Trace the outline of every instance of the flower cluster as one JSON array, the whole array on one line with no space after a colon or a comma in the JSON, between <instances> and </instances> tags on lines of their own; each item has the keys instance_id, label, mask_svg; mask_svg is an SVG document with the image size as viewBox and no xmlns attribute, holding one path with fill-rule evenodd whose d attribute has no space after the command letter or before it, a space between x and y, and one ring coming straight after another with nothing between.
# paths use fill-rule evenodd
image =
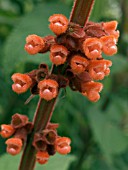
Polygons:
<instances>
[{"instance_id":1,"label":"flower cluster","mask_svg":"<svg viewBox=\"0 0 128 170\"><path fill-rule=\"evenodd\" d=\"M29 72L24 74L18 73L13 74L12 77L13 83L12 87L13 91L19 94L26 92L29 88L32 95L39 95L43 100L49 101L57 97L60 89L68 86L74 91L79 91L82 95L87 97L90 101L95 102L100 99L100 93L103 88L103 84L97 81L102 79L110 74L110 67L112 66L112 62L103 58L101 53L103 53L109 56L113 55L117 53L117 48L116 44L118 40L119 35L119 31L115 29L117 28L117 21L96 23L92 22L87 22L84 28L77 24L70 22L64 15L60 14L53 14L49 19L50 24L49 27L53 32L56 36L48 35L50 36L41 37L34 34L33 35L29 35L26 39L25 49L30 55L34 55L38 53L42 54L49 51L50 53L49 58L52 64L52 68L50 71L46 63L41 63L38 68ZM57 131L58 124L55 124L48 122L45 128L38 131L34 132L33 124L29 122L27 116L18 114L12 115L12 120L10 125L1 125L1 131L0 133L2 137L7 138L13 135L14 136L6 141L7 147L7 152L12 155L16 155L20 152L22 147L26 140L28 132L34 135L32 144L36 151L36 159L40 164L44 164L48 162L49 157L57 152L61 154L65 154L70 153L71 149L70 145L71 141L68 137L62 137L58 136Z\"/></svg>"},{"instance_id":2,"label":"flower cluster","mask_svg":"<svg viewBox=\"0 0 128 170\"><path fill-rule=\"evenodd\" d=\"M36 161L41 164L43 164L47 163L50 156L55 154L57 152L63 155L68 154L71 150L70 144L71 142L70 138L66 137L62 137L58 136L56 128L58 128L59 125L54 123L51 123L49 122L46 128L39 133L34 133L33 142L32 144L35 148L37 152L36 155ZM13 115L12 118L11 124L7 125L6 124L2 124L1 127L0 135L4 138L8 138L5 143L7 144L7 149L6 149L8 153L14 156L15 155L19 154L21 150L27 139L27 135L32 132L33 128L33 124L32 123L28 121L28 117L26 115L22 115L17 113Z\"/></svg>"},{"instance_id":3,"label":"flower cluster","mask_svg":"<svg viewBox=\"0 0 128 170\"><path fill-rule=\"evenodd\" d=\"M22 93L26 92L30 87L32 94L39 94L41 98L42 98L48 101L56 97L60 88L65 87L69 85L72 90L78 91L85 96L91 101L94 102L98 101L100 97L99 93L103 88L102 83L96 81L104 79L104 77L109 75L112 62L103 58L101 53L103 53L109 56L113 55L117 53L117 48L116 44L118 40L119 35L119 31L115 29L117 28L117 21L96 23L92 22L87 22L84 28L77 24L68 21L68 20L64 15L60 14L53 14L49 19L50 24L49 27L55 34L55 36L51 36L41 37L34 34L27 37L26 40L25 50L32 55L39 53L44 53L50 50L50 54L49 56L50 60L56 69L56 74L51 74L46 64L40 64L39 68L29 73L24 74L16 73L11 77L14 82L12 86L13 91L17 93Z\"/></svg>"},{"instance_id":4,"label":"flower cluster","mask_svg":"<svg viewBox=\"0 0 128 170\"><path fill-rule=\"evenodd\" d=\"M9 154L13 155L17 155L21 150L23 145L26 141L27 135L28 134L30 133L33 127L32 123L28 121L28 117L26 115L22 115L17 113L13 115L12 118L11 124L7 125L6 124L2 124L1 127L0 135L4 138L8 138L10 139L7 139L5 143L7 144L7 149L6 149ZM9 138L10 136L11 138ZM11 137L12 136L14 137Z\"/></svg>"},{"instance_id":5,"label":"flower cluster","mask_svg":"<svg viewBox=\"0 0 128 170\"><path fill-rule=\"evenodd\" d=\"M70 138L66 137L61 137L57 135L57 133L56 129L58 126L58 124L49 123L45 130L42 130L42 132L34 134L33 146L34 146L37 152L36 155L36 159L38 163L43 164L47 163L49 158L57 152L63 155L68 154L71 150L70 144L71 142Z\"/></svg>"}]
</instances>

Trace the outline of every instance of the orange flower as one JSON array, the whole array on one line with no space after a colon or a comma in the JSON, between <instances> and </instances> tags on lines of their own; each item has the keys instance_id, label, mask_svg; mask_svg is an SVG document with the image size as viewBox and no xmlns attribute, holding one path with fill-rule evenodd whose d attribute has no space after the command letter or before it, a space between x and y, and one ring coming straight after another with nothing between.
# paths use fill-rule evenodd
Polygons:
<instances>
[{"instance_id":1,"label":"orange flower","mask_svg":"<svg viewBox=\"0 0 128 170\"><path fill-rule=\"evenodd\" d=\"M58 93L58 83L54 80L50 79L47 79L40 81L38 85L39 91L39 93L40 97L48 101L56 97Z\"/></svg>"},{"instance_id":2,"label":"orange flower","mask_svg":"<svg viewBox=\"0 0 128 170\"><path fill-rule=\"evenodd\" d=\"M25 49L28 53L32 55L36 54L42 50L43 50L45 46L45 42L44 41L42 37L41 39L41 37L34 34L27 36L26 41Z\"/></svg>"},{"instance_id":3,"label":"orange flower","mask_svg":"<svg viewBox=\"0 0 128 170\"><path fill-rule=\"evenodd\" d=\"M53 63L56 65L59 65L64 64L67 58L68 52L67 48L62 45L53 45L50 50L50 59L52 62Z\"/></svg>"},{"instance_id":4,"label":"orange flower","mask_svg":"<svg viewBox=\"0 0 128 170\"><path fill-rule=\"evenodd\" d=\"M74 55L71 60L70 64L71 68L74 73L79 74L85 71L87 67L88 63L88 60L83 57L80 55Z\"/></svg>"},{"instance_id":5,"label":"orange flower","mask_svg":"<svg viewBox=\"0 0 128 170\"><path fill-rule=\"evenodd\" d=\"M110 69L107 67L110 67L112 64L112 62L108 60L91 60L88 67L88 71L92 79L97 80L101 80L107 75L110 73Z\"/></svg>"},{"instance_id":6,"label":"orange flower","mask_svg":"<svg viewBox=\"0 0 128 170\"><path fill-rule=\"evenodd\" d=\"M116 21L112 21L108 22L104 22L103 25L104 30L108 33L110 34L108 35L113 35L116 39L116 41L119 37L119 31L117 31L119 30L115 31L117 28L118 22Z\"/></svg>"},{"instance_id":7,"label":"orange flower","mask_svg":"<svg viewBox=\"0 0 128 170\"><path fill-rule=\"evenodd\" d=\"M12 155L16 155L20 153L21 149L23 144L21 139L17 138L11 138L6 141L7 147L7 152Z\"/></svg>"},{"instance_id":8,"label":"orange flower","mask_svg":"<svg viewBox=\"0 0 128 170\"><path fill-rule=\"evenodd\" d=\"M99 92L102 92L100 91L104 88L103 87L102 83L96 82L90 81L92 82L83 83L82 85L82 89L83 93L82 94L87 97L90 101L95 102L99 100L100 98Z\"/></svg>"},{"instance_id":9,"label":"orange flower","mask_svg":"<svg viewBox=\"0 0 128 170\"><path fill-rule=\"evenodd\" d=\"M49 21L50 23L49 28L57 35L59 35L65 32L66 32L66 31L68 27L68 20L64 15L60 14L55 14L51 16L50 15Z\"/></svg>"},{"instance_id":10,"label":"orange flower","mask_svg":"<svg viewBox=\"0 0 128 170\"><path fill-rule=\"evenodd\" d=\"M48 161L50 157L48 153L45 151L38 151L36 155L36 161L40 164L46 164Z\"/></svg>"},{"instance_id":11,"label":"orange flower","mask_svg":"<svg viewBox=\"0 0 128 170\"><path fill-rule=\"evenodd\" d=\"M7 138L13 135L15 131L15 130L12 125L10 125L2 124L1 127L1 132L0 133L3 138Z\"/></svg>"},{"instance_id":12,"label":"orange flower","mask_svg":"<svg viewBox=\"0 0 128 170\"><path fill-rule=\"evenodd\" d=\"M63 155L70 153L71 149L70 142L71 144L71 142L70 138L66 137L58 137L56 140L55 144L56 150L57 152Z\"/></svg>"},{"instance_id":13,"label":"orange flower","mask_svg":"<svg viewBox=\"0 0 128 170\"><path fill-rule=\"evenodd\" d=\"M104 36L100 38L101 41L103 45L103 48L102 49L105 54L109 56L116 54L117 52L116 40L114 36L112 35L108 36Z\"/></svg>"},{"instance_id":14,"label":"orange flower","mask_svg":"<svg viewBox=\"0 0 128 170\"><path fill-rule=\"evenodd\" d=\"M19 73L16 73L11 76L13 77L11 77L14 82L14 84L12 86L12 90L15 92L19 94L22 93L26 92L28 89L28 87L29 89L32 84L32 80L28 75Z\"/></svg>"},{"instance_id":15,"label":"orange flower","mask_svg":"<svg viewBox=\"0 0 128 170\"><path fill-rule=\"evenodd\" d=\"M83 48L85 55L90 59L94 59L103 57L101 56L102 50L102 44L98 38L87 38L83 43Z\"/></svg>"}]
</instances>

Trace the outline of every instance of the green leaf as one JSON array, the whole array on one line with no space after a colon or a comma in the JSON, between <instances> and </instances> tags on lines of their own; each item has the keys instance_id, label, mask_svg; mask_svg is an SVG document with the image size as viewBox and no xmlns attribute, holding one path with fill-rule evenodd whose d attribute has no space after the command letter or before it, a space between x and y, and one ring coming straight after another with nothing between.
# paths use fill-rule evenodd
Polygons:
<instances>
[{"instance_id":1,"label":"green leaf","mask_svg":"<svg viewBox=\"0 0 128 170\"><path fill-rule=\"evenodd\" d=\"M15 28L7 40L5 46L4 51L3 62L3 66L6 71L5 72L8 79L9 74L16 70L18 71L19 66L24 63L30 61L35 63L39 63L44 62L48 63L49 61L48 53L43 55L42 54L38 54L33 56L28 55L26 51L24 50L25 40L26 36L30 34L36 34L40 36L45 36L51 34L52 34L48 27L48 19L50 16L51 15L55 13L61 13L66 15L70 12L69 11L68 7L61 2L62 3L57 3L53 2L49 3L44 2L37 5L31 13L27 14L22 18L21 19L19 23ZM62 7L63 4L63 9Z\"/></svg>"},{"instance_id":2,"label":"green leaf","mask_svg":"<svg viewBox=\"0 0 128 170\"><path fill-rule=\"evenodd\" d=\"M37 164L35 170L42 170L40 169L47 170L67 170L71 162L74 161L75 157L70 155L63 156L58 154L57 154L53 156L52 155L49 161L46 165L41 165ZM12 170L10 169L17 170L20 162L20 159L21 155L14 156L8 155L10 154L7 154L3 155L0 159L0 169L2 170L6 169L7 170ZM26 168L27 170L27 167Z\"/></svg>"},{"instance_id":3,"label":"green leaf","mask_svg":"<svg viewBox=\"0 0 128 170\"><path fill-rule=\"evenodd\" d=\"M128 142L126 137L123 133L118 125L114 122L110 120L108 115L102 113L95 107L93 107L90 111L88 115L89 121L90 121L90 125L94 134L95 138L95 139L98 143L103 152L107 154L108 155L116 154L120 154L124 152L128 145Z\"/></svg>"}]
</instances>

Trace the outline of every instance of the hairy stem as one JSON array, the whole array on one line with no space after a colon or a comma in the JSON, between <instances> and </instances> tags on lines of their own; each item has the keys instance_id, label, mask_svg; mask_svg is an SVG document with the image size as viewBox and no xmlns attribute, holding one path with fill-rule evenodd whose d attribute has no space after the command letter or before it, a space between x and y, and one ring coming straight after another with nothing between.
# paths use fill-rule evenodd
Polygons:
<instances>
[{"instance_id":1,"label":"hairy stem","mask_svg":"<svg viewBox=\"0 0 128 170\"><path fill-rule=\"evenodd\" d=\"M73 8L71 12L70 18L70 22L73 22L78 24L84 27L89 18L89 17L91 13L92 8L94 4L95 0L75 0L74 3Z\"/></svg>"}]
</instances>

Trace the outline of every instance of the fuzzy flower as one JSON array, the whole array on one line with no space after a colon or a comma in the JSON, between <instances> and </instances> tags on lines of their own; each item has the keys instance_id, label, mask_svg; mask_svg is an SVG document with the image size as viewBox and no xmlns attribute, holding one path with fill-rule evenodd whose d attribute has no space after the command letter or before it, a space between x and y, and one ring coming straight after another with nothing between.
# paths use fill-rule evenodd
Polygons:
<instances>
[{"instance_id":1,"label":"fuzzy flower","mask_svg":"<svg viewBox=\"0 0 128 170\"><path fill-rule=\"evenodd\" d=\"M60 14L55 14L51 16L50 15L49 21L50 23L49 28L57 35L59 35L65 32L66 32L66 31L68 27L68 20L64 15Z\"/></svg>"},{"instance_id":2,"label":"fuzzy flower","mask_svg":"<svg viewBox=\"0 0 128 170\"><path fill-rule=\"evenodd\" d=\"M30 87L32 84L32 80L28 75L19 73L16 73L11 76L13 77L11 77L14 83L12 86L12 90L17 93L19 94L22 93L26 92Z\"/></svg>"},{"instance_id":3,"label":"fuzzy flower","mask_svg":"<svg viewBox=\"0 0 128 170\"><path fill-rule=\"evenodd\" d=\"M92 79L97 80L101 80L107 75L110 73L110 69L108 68L112 66L112 62L108 60L103 60L105 59L101 60L92 60L89 62L88 71Z\"/></svg>"},{"instance_id":4,"label":"fuzzy flower","mask_svg":"<svg viewBox=\"0 0 128 170\"><path fill-rule=\"evenodd\" d=\"M95 59L103 57L101 56L102 50L102 45L101 41L97 38L87 38L83 43L83 49L86 56L90 59Z\"/></svg>"},{"instance_id":5,"label":"fuzzy flower","mask_svg":"<svg viewBox=\"0 0 128 170\"><path fill-rule=\"evenodd\" d=\"M102 26L103 24L103 28L109 35L113 35L116 39L117 41L119 37L119 31L118 30L116 31L118 23L117 21L111 21L109 22L103 22Z\"/></svg>"},{"instance_id":6,"label":"fuzzy flower","mask_svg":"<svg viewBox=\"0 0 128 170\"><path fill-rule=\"evenodd\" d=\"M21 139L17 138L11 138L6 141L7 147L7 152L12 155L16 155L20 153L21 149L23 144Z\"/></svg>"},{"instance_id":7,"label":"fuzzy flower","mask_svg":"<svg viewBox=\"0 0 128 170\"><path fill-rule=\"evenodd\" d=\"M56 139L55 148L56 146L56 151L61 154L64 155L70 153L71 149L70 142L71 144L71 142L70 138L66 137L59 137Z\"/></svg>"},{"instance_id":8,"label":"fuzzy flower","mask_svg":"<svg viewBox=\"0 0 128 170\"><path fill-rule=\"evenodd\" d=\"M116 38L112 35L108 36L104 36L100 38L101 42L102 42L103 48L102 49L105 54L109 56L111 56L117 53Z\"/></svg>"},{"instance_id":9,"label":"fuzzy flower","mask_svg":"<svg viewBox=\"0 0 128 170\"><path fill-rule=\"evenodd\" d=\"M0 134L3 138L7 138L13 135L15 131L15 130L12 125L10 125L2 124L1 126L1 130Z\"/></svg>"},{"instance_id":10,"label":"fuzzy flower","mask_svg":"<svg viewBox=\"0 0 128 170\"><path fill-rule=\"evenodd\" d=\"M40 81L38 85L39 91L39 93L40 97L48 101L56 97L58 93L58 83L54 80L50 79L47 79Z\"/></svg>"},{"instance_id":11,"label":"fuzzy flower","mask_svg":"<svg viewBox=\"0 0 128 170\"><path fill-rule=\"evenodd\" d=\"M34 34L27 36L26 41L25 49L29 54L33 55L39 53L37 52L41 52L41 50L43 50L45 46L45 42L44 41L42 37L41 39L41 37Z\"/></svg>"},{"instance_id":12,"label":"fuzzy flower","mask_svg":"<svg viewBox=\"0 0 128 170\"><path fill-rule=\"evenodd\" d=\"M50 59L52 62L53 63L56 65L59 65L64 64L67 58L68 52L67 48L62 45L53 45L50 50Z\"/></svg>"},{"instance_id":13,"label":"fuzzy flower","mask_svg":"<svg viewBox=\"0 0 128 170\"><path fill-rule=\"evenodd\" d=\"M40 164L46 164L48 161L50 156L49 155L46 151L38 151L36 155L36 161Z\"/></svg>"},{"instance_id":14,"label":"fuzzy flower","mask_svg":"<svg viewBox=\"0 0 128 170\"><path fill-rule=\"evenodd\" d=\"M102 92L100 91L104 88L103 87L102 83L96 82L90 81L92 82L83 83L82 86L82 92L83 90L82 94L87 97L90 101L95 102L99 100L100 98L99 92Z\"/></svg>"},{"instance_id":15,"label":"fuzzy flower","mask_svg":"<svg viewBox=\"0 0 128 170\"><path fill-rule=\"evenodd\" d=\"M87 67L88 64L88 60L80 55L74 55L71 60L70 64L71 68L74 73L79 74L85 71Z\"/></svg>"}]
</instances>

